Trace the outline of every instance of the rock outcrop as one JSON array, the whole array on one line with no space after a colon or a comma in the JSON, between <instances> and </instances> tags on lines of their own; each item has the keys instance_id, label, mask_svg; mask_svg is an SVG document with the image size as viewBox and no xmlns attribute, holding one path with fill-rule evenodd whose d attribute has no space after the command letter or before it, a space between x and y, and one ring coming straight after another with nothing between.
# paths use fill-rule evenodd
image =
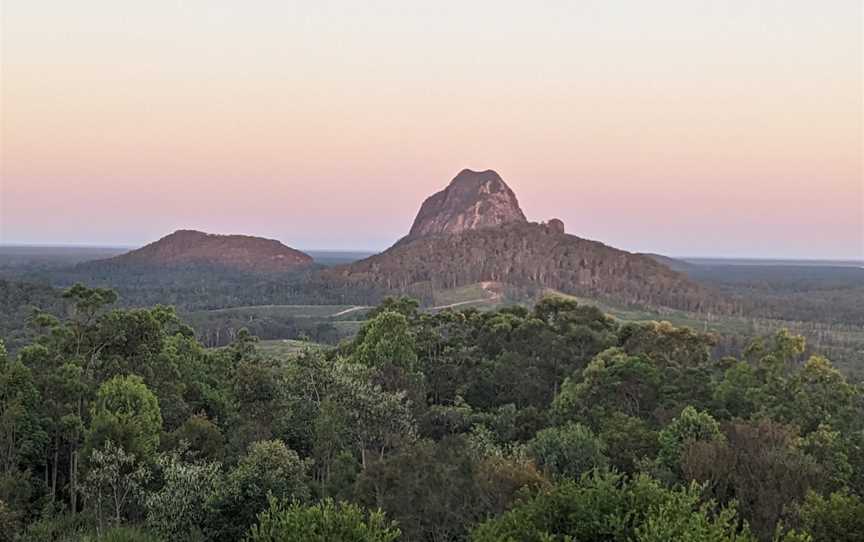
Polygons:
<instances>
[{"instance_id":1,"label":"rock outcrop","mask_svg":"<svg viewBox=\"0 0 864 542\"><path fill-rule=\"evenodd\" d=\"M480 172L464 169L454 178L446 188L425 200L418 213L409 234L409 239L434 234L455 234L470 230L499 226L504 224L527 221L514 193L495 171L489 170Z\"/></svg>"},{"instance_id":2,"label":"rock outcrop","mask_svg":"<svg viewBox=\"0 0 864 542\"><path fill-rule=\"evenodd\" d=\"M546 222L547 227L551 229L556 233L565 234L565 226L563 221L557 218L553 218Z\"/></svg>"}]
</instances>

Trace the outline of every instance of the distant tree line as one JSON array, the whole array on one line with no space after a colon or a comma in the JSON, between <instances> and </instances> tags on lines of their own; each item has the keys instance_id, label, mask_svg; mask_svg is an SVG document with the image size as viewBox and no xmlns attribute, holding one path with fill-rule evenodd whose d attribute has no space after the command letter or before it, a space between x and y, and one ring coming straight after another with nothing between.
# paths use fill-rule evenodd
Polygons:
<instances>
[{"instance_id":1,"label":"distant tree line","mask_svg":"<svg viewBox=\"0 0 864 542\"><path fill-rule=\"evenodd\" d=\"M747 265L695 265L687 268L688 275L693 279L718 289L723 295L734 300L741 314L755 317L858 326L864 325L864 313L861 309L864 304L864 269L854 267L777 265L773 266Z\"/></svg>"}]
</instances>

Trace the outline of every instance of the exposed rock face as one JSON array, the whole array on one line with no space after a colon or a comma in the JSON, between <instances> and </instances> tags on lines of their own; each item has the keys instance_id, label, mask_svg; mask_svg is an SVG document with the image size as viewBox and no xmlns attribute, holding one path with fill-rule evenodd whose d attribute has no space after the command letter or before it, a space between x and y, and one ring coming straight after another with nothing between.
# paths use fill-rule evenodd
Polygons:
<instances>
[{"instance_id":1,"label":"exposed rock face","mask_svg":"<svg viewBox=\"0 0 864 542\"><path fill-rule=\"evenodd\" d=\"M384 252L353 264L328 269L321 276L339 292L368 291L378 295L456 288L476 283L491 282L538 289L553 289L572 294L604 298L629 304L661 306L698 311L721 311L729 309L726 302L667 266L648 257L616 249L597 242L566 234L564 223L556 218L542 224L528 222L520 209L515 195L494 171L476 172L464 169L445 190L434 195L424 202L409 235Z\"/></svg>"},{"instance_id":2,"label":"exposed rock face","mask_svg":"<svg viewBox=\"0 0 864 542\"><path fill-rule=\"evenodd\" d=\"M556 218L554 218L549 220L546 224L552 230L557 233L564 234L565 232L565 226L563 221Z\"/></svg>"},{"instance_id":3,"label":"exposed rock face","mask_svg":"<svg viewBox=\"0 0 864 542\"><path fill-rule=\"evenodd\" d=\"M496 172L489 170L479 172L463 169L445 189L429 197L422 205L410 231L409 239L434 234L453 234L471 230L518 222L526 222L526 218L519 206L516 196Z\"/></svg>"},{"instance_id":4,"label":"exposed rock face","mask_svg":"<svg viewBox=\"0 0 864 542\"><path fill-rule=\"evenodd\" d=\"M284 272L312 263L312 258L304 253L286 246L279 241L257 237L241 235L217 235L191 230L180 230L144 247L110 259L101 261L102 264L164 266L206 265L229 268L245 271L266 272Z\"/></svg>"}]
</instances>

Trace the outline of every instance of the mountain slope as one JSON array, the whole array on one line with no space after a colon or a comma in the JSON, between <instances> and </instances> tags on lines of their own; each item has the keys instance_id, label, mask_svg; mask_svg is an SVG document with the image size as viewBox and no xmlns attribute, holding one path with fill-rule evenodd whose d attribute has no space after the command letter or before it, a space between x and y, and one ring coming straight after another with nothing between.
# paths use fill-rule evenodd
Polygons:
<instances>
[{"instance_id":1,"label":"mountain slope","mask_svg":"<svg viewBox=\"0 0 864 542\"><path fill-rule=\"evenodd\" d=\"M630 304L655 305L694 311L723 310L727 305L711 292L695 284L682 275L648 257L629 253L599 243L563 233L548 224L519 223L467 231L452 235L431 235L401 243L380 254L353 264L331 270L332 276L345 282L394 292L411 290L420 284L428 284L435 290L459 287L485 281L493 281L519 286L550 288L563 292L589 297L596 296Z\"/></svg>"},{"instance_id":2,"label":"mountain slope","mask_svg":"<svg viewBox=\"0 0 864 542\"><path fill-rule=\"evenodd\" d=\"M563 221L554 219L542 224L528 222L519 206L515 195L497 173L490 171L480 173L463 170L446 189L424 201L409 235L384 252L361 261L327 270L322 276L344 293L353 289L386 293L433 291L460 287L487 281L528 288L548 288L575 295L600 297L629 304L650 305L697 311L726 311L731 307L711 291L688 280L686 276L647 256L634 254L565 233Z\"/></svg>"},{"instance_id":3,"label":"mountain slope","mask_svg":"<svg viewBox=\"0 0 864 542\"><path fill-rule=\"evenodd\" d=\"M659 254L651 253L639 253L639 255L648 257L676 271L686 274L698 266L683 260L670 257Z\"/></svg>"},{"instance_id":4,"label":"mountain slope","mask_svg":"<svg viewBox=\"0 0 864 542\"><path fill-rule=\"evenodd\" d=\"M167 267L180 267L194 265L210 266L244 271L274 273L290 271L312 263L312 258L304 253L286 246L279 241L243 235L217 235L191 230L180 230L144 247L109 259L92 262L86 265L101 265Z\"/></svg>"}]
</instances>

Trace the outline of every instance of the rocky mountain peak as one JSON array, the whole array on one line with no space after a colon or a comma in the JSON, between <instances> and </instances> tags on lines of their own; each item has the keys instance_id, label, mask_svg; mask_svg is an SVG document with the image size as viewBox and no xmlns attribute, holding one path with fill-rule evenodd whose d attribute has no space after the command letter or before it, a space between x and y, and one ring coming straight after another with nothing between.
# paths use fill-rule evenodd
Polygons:
<instances>
[{"instance_id":1,"label":"rocky mountain peak","mask_svg":"<svg viewBox=\"0 0 864 542\"><path fill-rule=\"evenodd\" d=\"M433 195L424 201L410 231L409 238L442 233L451 234L516 222L528 222L520 207L515 194L495 171L489 170L479 172L465 169L455 177L445 189Z\"/></svg>"}]
</instances>

